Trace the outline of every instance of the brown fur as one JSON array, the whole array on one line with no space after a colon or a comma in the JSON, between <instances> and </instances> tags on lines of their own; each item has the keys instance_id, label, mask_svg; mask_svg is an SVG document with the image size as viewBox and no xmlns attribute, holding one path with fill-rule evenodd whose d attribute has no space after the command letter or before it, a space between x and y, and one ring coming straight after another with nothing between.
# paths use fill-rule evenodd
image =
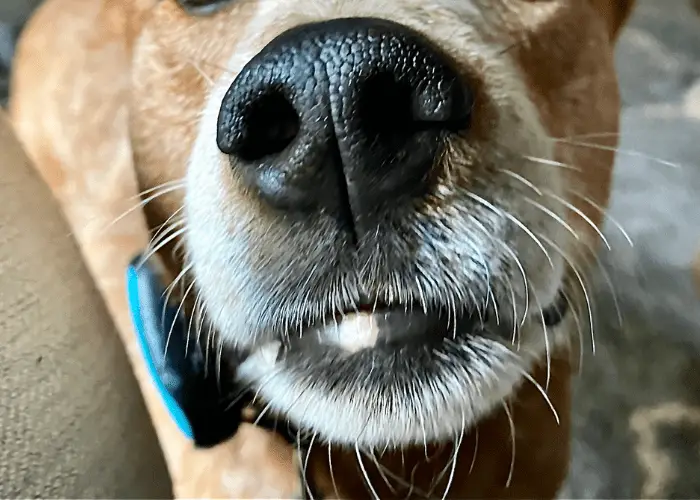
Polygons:
<instances>
[{"instance_id":1,"label":"brown fur","mask_svg":"<svg viewBox=\"0 0 700 500\"><path fill-rule=\"evenodd\" d=\"M180 191L160 198L146 207L146 220L136 211L105 232L110 222L131 207L135 193L183 176L209 80L218 78L225 63L226 49L234 44L252 12L255 1L240 2L235 17L223 12L211 18L191 19L169 1L146 0L86 2L82 0L48 0L33 18L20 41L12 86L11 113L19 135L32 159L63 205L91 269L115 317L129 349L134 352L122 281L123 270L130 257L146 245L149 230L163 223L182 203ZM524 23L515 7L503 21L523 42L512 48L525 74L531 98L537 105L549 133L556 137L611 132L601 144L616 146L619 104L611 46L632 7L632 0L571 0L555 2L524 0L514 4L563 4L556 15L542 22ZM512 480L506 489L511 460L510 428L505 410L497 411L464 438L450 495L455 498L553 498L566 474L568 460L570 363L563 359L554 361L549 393L562 421L558 426L539 392L526 383L511 400L517 444ZM212 451L196 451L177 434L149 385L139 359L133 359L166 454L178 496L288 497L299 493L290 449L264 431L248 428L230 442ZM311 478L320 493L333 497L336 486L341 497L361 498L368 495L353 452L333 450L334 485L328 470L327 450L314 448L310 456ZM561 146L557 159L582 167L573 182L601 206L607 205L613 152ZM399 454L387 454L379 459L384 467L412 482L420 490L430 490L434 473L445 468L452 450L447 445L427 463L423 450L405 450L403 467ZM394 497L367 457L364 462L381 497ZM599 226L603 215L587 203L578 207ZM583 233L594 231L574 215L570 223ZM181 263L168 260L169 272L176 274ZM254 483L230 479L254 476ZM433 492L441 496L445 480ZM543 379L540 369L534 376Z\"/></svg>"}]
</instances>

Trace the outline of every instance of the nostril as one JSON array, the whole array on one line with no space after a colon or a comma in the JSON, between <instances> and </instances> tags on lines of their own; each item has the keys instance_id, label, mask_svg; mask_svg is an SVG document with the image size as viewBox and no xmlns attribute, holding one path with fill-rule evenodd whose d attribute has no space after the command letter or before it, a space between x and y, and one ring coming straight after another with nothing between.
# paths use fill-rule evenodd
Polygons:
<instances>
[{"instance_id":1,"label":"nostril","mask_svg":"<svg viewBox=\"0 0 700 500\"><path fill-rule=\"evenodd\" d=\"M393 137L398 138L428 130L440 130L455 132L465 129L469 124L470 111L468 97L457 81L442 81L433 85L415 86L414 82L402 82L391 72L382 72L369 77L364 84L360 93L358 107L360 122L364 132L373 139L389 140Z\"/></svg>"},{"instance_id":2,"label":"nostril","mask_svg":"<svg viewBox=\"0 0 700 500\"><path fill-rule=\"evenodd\" d=\"M242 126L243 130L242 137L235 152L239 158L247 162L259 161L265 157L281 153L294 141L300 130L300 118L293 105L281 91L270 90L249 103L244 113Z\"/></svg>"},{"instance_id":3,"label":"nostril","mask_svg":"<svg viewBox=\"0 0 700 500\"><path fill-rule=\"evenodd\" d=\"M412 131L414 124L411 108L411 98L412 90L410 86L397 81L394 74L388 73L379 73L369 77L362 88L359 98L358 107L358 114L364 132L374 138L397 134L401 134Z\"/></svg>"}]
</instances>

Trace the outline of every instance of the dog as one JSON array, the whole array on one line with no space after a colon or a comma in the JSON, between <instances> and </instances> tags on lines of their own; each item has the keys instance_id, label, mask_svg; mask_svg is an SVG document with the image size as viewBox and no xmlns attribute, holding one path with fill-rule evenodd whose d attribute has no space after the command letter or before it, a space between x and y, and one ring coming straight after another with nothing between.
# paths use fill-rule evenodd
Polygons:
<instances>
[{"instance_id":1,"label":"dog","mask_svg":"<svg viewBox=\"0 0 700 500\"><path fill-rule=\"evenodd\" d=\"M304 482L317 498L379 498L401 496L467 498L555 498L567 474L571 377L590 308L584 281L591 254L606 240L601 232L617 141L620 100L613 60L615 41L633 7L632 0L105 0L88 4L78 0L49 0L26 29L18 46L10 106L17 132L38 168L62 201L75 227L85 220L77 205L88 170L103 192L122 190L106 172L115 162L132 170L145 199L143 208L157 251L171 278L182 281L184 309L213 334L210 347L225 360L238 358L235 381L253 390L266 412L292 424L304 445Z\"/></svg>"}]
</instances>

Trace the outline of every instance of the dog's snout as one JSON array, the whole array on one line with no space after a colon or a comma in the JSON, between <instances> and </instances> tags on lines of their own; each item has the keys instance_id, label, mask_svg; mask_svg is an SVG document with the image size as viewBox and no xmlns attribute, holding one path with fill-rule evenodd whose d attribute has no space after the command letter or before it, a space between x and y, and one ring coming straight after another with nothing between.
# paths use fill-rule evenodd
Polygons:
<instances>
[{"instance_id":1,"label":"dog's snout","mask_svg":"<svg viewBox=\"0 0 700 500\"><path fill-rule=\"evenodd\" d=\"M248 187L252 187L269 205L288 211L322 211L350 224L355 232L362 233L376 223L383 209L418 195L428 182L429 174L447 134L464 129L470 121L471 94L448 59L423 36L408 28L390 21L364 18L330 20L297 27L277 37L247 64L228 89L220 110L217 141L220 150L232 157L232 165Z\"/></svg>"}]
</instances>

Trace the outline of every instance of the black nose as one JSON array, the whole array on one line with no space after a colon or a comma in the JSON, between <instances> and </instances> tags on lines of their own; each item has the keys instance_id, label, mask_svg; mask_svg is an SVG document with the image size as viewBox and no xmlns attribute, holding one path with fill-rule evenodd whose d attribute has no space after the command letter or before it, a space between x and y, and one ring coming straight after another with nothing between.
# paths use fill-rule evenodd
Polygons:
<instances>
[{"instance_id":1,"label":"black nose","mask_svg":"<svg viewBox=\"0 0 700 500\"><path fill-rule=\"evenodd\" d=\"M424 36L406 27L389 21L365 18L351 18L299 26L278 36L245 66L230 87L222 103L219 118L217 140L220 150L232 157L232 164L243 181L271 205L285 211L324 211L349 224L358 237L378 223L385 209L415 198L425 189L431 171L447 134L463 129L468 125L471 109L471 95L448 59Z\"/></svg>"}]
</instances>

